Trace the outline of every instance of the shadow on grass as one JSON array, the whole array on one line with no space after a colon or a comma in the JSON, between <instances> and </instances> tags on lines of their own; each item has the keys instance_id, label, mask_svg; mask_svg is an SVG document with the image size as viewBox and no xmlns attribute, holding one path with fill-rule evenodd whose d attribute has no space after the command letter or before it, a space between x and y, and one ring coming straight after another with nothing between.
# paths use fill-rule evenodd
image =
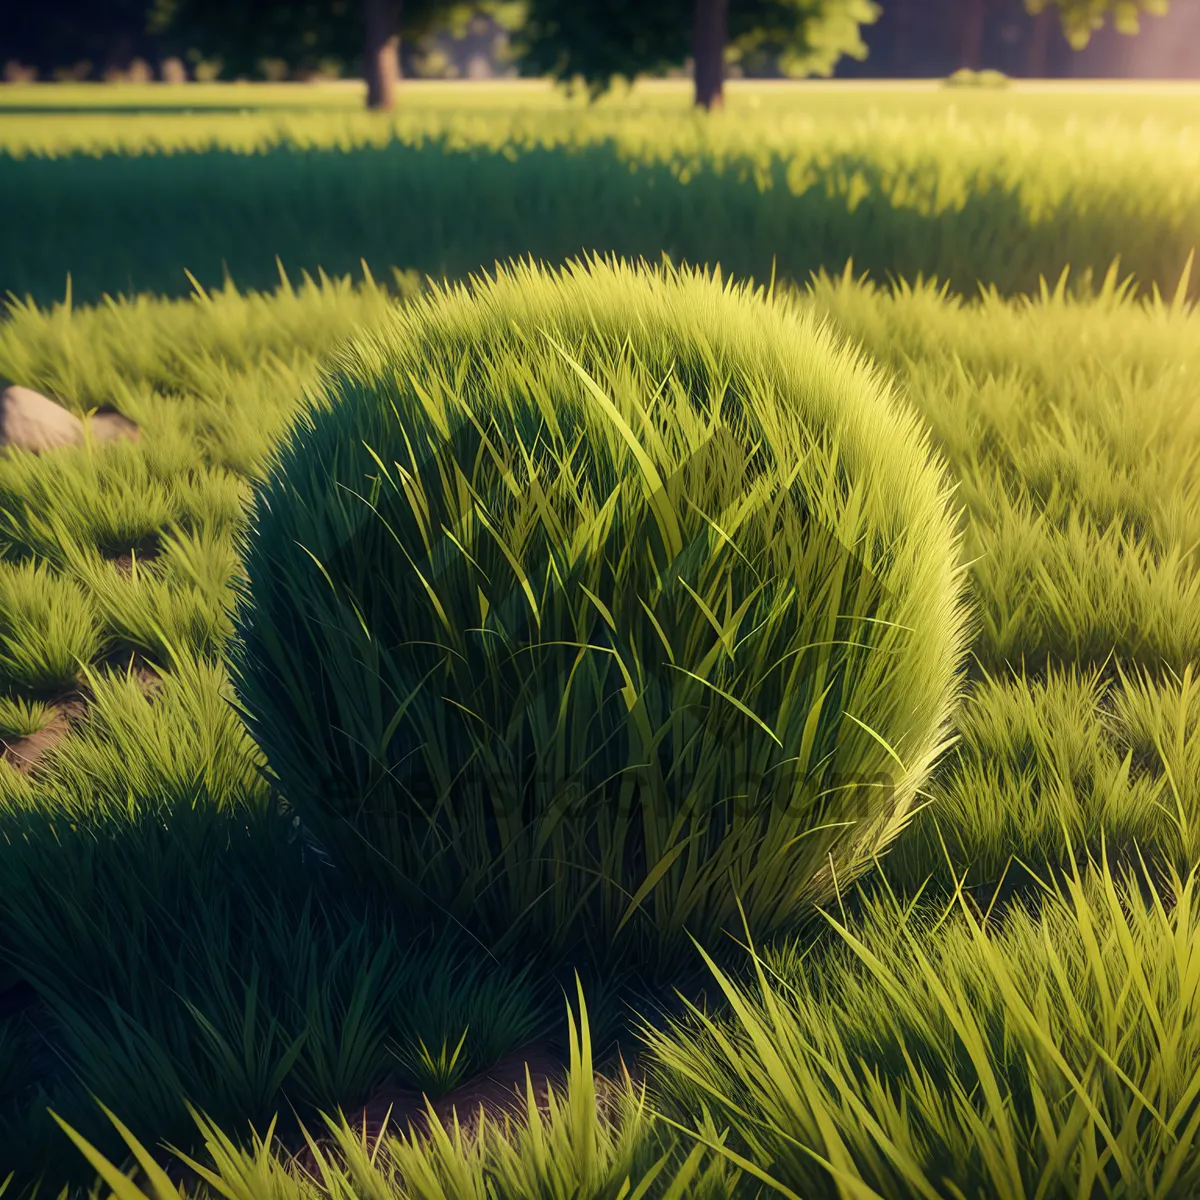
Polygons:
<instances>
[{"instance_id":1,"label":"shadow on grass","mask_svg":"<svg viewBox=\"0 0 1200 1200\"><path fill-rule=\"evenodd\" d=\"M277 284L276 255L289 272L355 274L364 260L378 278L397 267L454 279L511 257L530 256L554 265L588 251L720 266L735 276L803 280L816 269L841 270L848 260L876 277L934 275L965 295L983 279L1005 294L1036 291L1040 274L1053 279L1070 263L1074 279L1103 274L1117 255L1142 286L1173 291L1190 247L1187 229L1166 215L1147 217L1136 194L1089 205L1068 196L1034 217L1021 197L1023 182L974 186L959 206L933 212L929 163L897 171L864 153L834 153L827 162L808 164L811 177L797 195L788 183L789 162L776 160L765 171L765 190L739 165L688 164L690 178L681 182L678 164L635 162L612 143L562 149L475 146L459 149L434 139L419 146L340 149L273 148L259 154L218 151L123 155L3 158L6 185L0 197L0 289L47 305L63 296L68 273L76 302L94 302L106 293L187 294L189 271L203 286L218 286L229 273L240 288L259 289Z\"/></svg>"}]
</instances>

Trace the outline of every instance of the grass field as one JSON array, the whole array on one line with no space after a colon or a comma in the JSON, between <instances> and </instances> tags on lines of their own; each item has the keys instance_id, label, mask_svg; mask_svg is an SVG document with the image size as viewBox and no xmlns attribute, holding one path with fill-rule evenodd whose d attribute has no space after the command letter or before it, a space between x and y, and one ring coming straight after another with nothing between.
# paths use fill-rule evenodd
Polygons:
<instances>
[{"instance_id":1,"label":"grass field","mask_svg":"<svg viewBox=\"0 0 1200 1200\"><path fill-rule=\"evenodd\" d=\"M667 988L579 957L489 952L451 925L415 925L329 863L262 772L264 761L232 704L231 650L250 495L348 337L383 328L420 287L414 274L300 281L83 303L138 254L134 223L67 228L46 195L87 210L86 177L67 173L34 196L0 260L37 297L54 296L60 265L89 283L67 303L13 301L0 330L0 377L40 390L76 413L111 406L140 425L138 442L0 457L0 738L11 747L57 722L71 725L31 771L0 761L0 1171L16 1195L33 1185L87 1187L98 1169L121 1200L176 1195L178 1148L194 1160L186 1185L229 1197L887 1197L1192 1197L1200 1188L1200 1114L1196 867L1200 860L1200 474L1200 324L1185 263L1198 234L1193 90L988 92L811 85L789 91L734 85L727 126L665 125L680 92L672 83L570 115L538 89L406 88L413 111L371 126L351 89L188 88L189 103L217 108L253 95L250 115L12 113L0 129L6 169L111 163L113 214L138 161L181 170L189 188L214 161L187 148L201 131L226 171L258 135L407 139L457 128L474 145L506 145L525 127L551 141L613 137L639 173L610 186L633 197L655 155L737 153L736 132L766 148L856 141L878 157L897 128L916 136L919 116L956 104L963 133L950 154L944 125L926 131L926 153L964 200L929 214L926 242L906 226L844 221L830 241L863 266L902 262L955 279L994 270L998 289L965 300L931 283L884 286L836 270L800 287L779 282L773 303L816 316L869 357L927 429L955 487L972 630L956 736L924 787L922 810L872 872L802 928L750 954L737 944L702 945ZM416 1120L421 1091L436 1102L530 1048L570 1069L550 1102L531 1096L523 1119L363 1141L348 1119L380 1094ZM210 222L191 243L169 229L136 271L169 294L163 246L208 283L193 246L224 258L280 248L209 193L195 202ZM743 212L766 211L743 246L717 174L696 222L721 260L785 254L786 206L749 184ZM510 236L530 239L609 200L593 179L556 198L572 175L550 149L528 167L529 184L562 204L561 216L514 209ZM355 227L328 264L320 222L347 215L345 171L363 160L338 151L335 193L311 198L291 243L334 274L354 262ZM1039 243L979 196L988 172L1012 172L1062 213ZM103 105L99 89L0 88L0 110ZM455 272L522 246L464 250L462 209L443 214ZM1163 295L1139 294L1107 260L1146 262ZM496 156L464 154L455 187L497 176ZM113 105L169 106L168 90L112 89ZM1097 269L1086 295L1055 284L1066 260ZM437 141L388 175L441 171ZM1133 211L1176 231L1168 248L1130 222ZM101 157L38 158L70 147L105 147ZM157 139L186 153L115 153ZM99 1157L135 1167L136 1188Z\"/></svg>"},{"instance_id":2,"label":"grass field","mask_svg":"<svg viewBox=\"0 0 1200 1200\"><path fill-rule=\"evenodd\" d=\"M1012 108L1039 125L1056 126L1072 121L1113 120L1127 125L1146 122L1172 129L1194 127L1197 117L1197 85L1183 82L1126 81L1097 84L1087 81L1013 81L1003 88L957 88L948 94L943 81L861 81L809 80L803 82L738 79L727 83L726 107L735 113L767 107L779 114L858 116L873 110L914 117L943 115L948 99L969 119L1005 119ZM59 113L91 114L149 112L243 110L359 111L365 96L365 86L356 79L302 84L192 84L182 90L168 86L129 84L10 84L0 93L0 110L10 114ZM402 109L441 111L586 108L588 103L581 92L570 99L561 90L541 80L463 81L409 80L405 85ZM612 112L651 108L685 110L691 101L691 83L681 80L642 80L632 89L620 85L595 103L598 110Z\"/></svg>"},{"instance_id":3,"label":"grass field","mask_svg":"<svg viewBox=\"0 0 1200 1200\"><path fill-rule=\"evenodd\" d=\"M813 269L840 271L849 258L876 277L936 274L967 295L982 281L1008 294L1032 289L1070 264L1076 281L1103 275L1117 255L1141 287L1172 291L1200 231L1200 146L1194 125L1200 91L1185 86L1104 91L1029 86L996 92L936 87L732 86L729 111L717 120L696 121L681 85L664 82L590 108L565 103L545 86L504 83L448 90L442 85L412 85L393 119L354 110L351 88L269 88L261 106L249 86L200 89L196 113L167 111L170 88L67 88L65 97L114 98L110 111L30 111L49 87L10 88L0 141L0 160L7 183L0 201L0 289L46 303L63 297L68 274L76 301L96 302L105 292L187 294L189 272L205 286L220 286L227 271L241 287L273 287L276 255L290 272L356 273L363 259L381 280L395 267L452 278L525 253L555 263L586 251L721 264L730 272L804 280Z\"/></svg>"}]
</instances>

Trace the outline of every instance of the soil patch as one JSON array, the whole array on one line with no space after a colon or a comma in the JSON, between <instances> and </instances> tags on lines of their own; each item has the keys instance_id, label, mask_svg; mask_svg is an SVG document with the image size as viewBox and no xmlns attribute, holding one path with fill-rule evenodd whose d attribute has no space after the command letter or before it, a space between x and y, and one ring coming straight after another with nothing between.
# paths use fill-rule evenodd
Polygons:
<instances>
[{"instance_id":1,"label":"soil patch","mask_svg":"<svg viewBox=\"0 0 1200 1200\"><path fill-rule=\"evenodd\" d=\"M93 697L86 683L80 683L77 688L50 702L53 714L49 722L35 733L21 738L9 739L0 738L0 758L21 773L28 775L37 769L48 753L66 737L73 726L86 718ZM161 686L162 678L157 669L144 660L135 655L130 657L110 658L97 665L113 670L131 672L144 696L151 701Z\"/></svg>"},{"instance_id":2,"label":"soil patch","mask_svg":"<svg viewBox=\"0 0 1200 1200\"><path fill-rule=\"evenodd\" d=\"M481 1110L491 1119L520 1116L525 1110L526 1066L539 1110L545 1112L550 1087L559 1096L565 1086L567 1072L561 1056L543 1043L535 1043L511 1053L490 1069L431 1102L434 1116L448 1128L452 1128L456 1111L462 1132L469 1137L477 1128ZM430 1115L423 1095L419 1091L384 1085L360 1108L346 1113L347 1121L360 1139L373 1148L383 1135L420 1134L428 1133ZM282 1148L281 1158L314 1177L321 1178L315 1155L302 1138ZM303 1121L318 1148L327 1159L338 1160L337 1148L323 1121L315 1117ZM162 1164L172 1183L188 1188L201 1182L191 1170L174 1158ZM597 1075L598 1090L603 1094L612 1087L610 1082Z\"/></svg>"},{"instance_id":3,"label":"soil patch","mask_svg":"<svg viewBox=\"0 0 1200 1200\"><path fill-rule=\"evenodd\" d=\"M85 699L81 695L53 703L53 715L45 727L27 736L11 740L0 739L0 756L22 774L29 774L35 769L49 751L65 737L73 724L85 715L87 707Z\"/></svg>"},{"instance_id":4,"label":"soil patch","mask_svg":"<svg viewBox=\"0 0 1200 1200\"><path fill-rule=\"evenodd\" d=\"M420 1091L392 1086L379 1089L361 1109L347 1115L354 1129L371 1143L376 1142L385 1131L396 1134L411 1132L422 1134L429 1131L430 1111L446 1128L452 1128L456 1115L465 1134L476 1131L481 1111L491 1120L516 1116L524 1111L526 1100L526 1069L532 1084L539 1111L545 1111L550 1087L559 1094L566 1083L566 1069L561 1056L543 1044L532 1044L509 1054L489 1070L429 1103ZM297 1156L296 1163L314 1174L318 1167L310 1149L305 1147ZM322 1150L334 1151L334 1144L323 1128L309 1130Z\"/></svg>"},{"instance_id":5,"label":"soil patch","mask_svg":"<svg viewBox=\"0 0 1200 1200\"><path fill-rule=\"evenodd\" d=\"M107 561L123 576L130 576L134 570L135 552L137 565L141 567L153 561L157 556L157 551L144 551L139 550L123 552L119 554L105 556Z\"/></svg>"},{"instance_id":6,"label":"soil patch","mask_svg":"<svg viewBox=\"0 0 1200 1200\"><path fill-rule=\"evenodd\" d=\"M152 700L162 684L163 679L158 668L139 654L135 652L124 651L107 656L98 663L96 667L119 674L131 674L146 697ZM84 687L81 691L89 698L88 688Z\"/></svg>"}]
</instances>

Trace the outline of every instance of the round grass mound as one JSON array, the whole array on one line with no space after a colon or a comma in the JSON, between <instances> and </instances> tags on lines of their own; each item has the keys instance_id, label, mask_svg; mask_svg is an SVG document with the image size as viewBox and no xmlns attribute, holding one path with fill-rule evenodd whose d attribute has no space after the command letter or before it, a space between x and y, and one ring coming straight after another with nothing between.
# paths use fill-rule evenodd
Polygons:
<instances>
[{"instance_id":1,"label":"round grass mound","mask_svg":"<svg viewBox=\"0 0 1200 1200\"><path fill-rule=\"evenodd\" d=\"M487 938L532 935L539 945L635 938L660 961L690 933L711 945L720 930L768 936L853 879L898 833L944 737L965 640L962 583L948 485L916 414L895 400L883 379L806 311L710 275L592 260L555 272L524 264L427 295L351 346L279 451L252 512L235 666L242 706L288 802L346 872L396 888L415 909L450 912Z\"/></svg>"}]
</instances>

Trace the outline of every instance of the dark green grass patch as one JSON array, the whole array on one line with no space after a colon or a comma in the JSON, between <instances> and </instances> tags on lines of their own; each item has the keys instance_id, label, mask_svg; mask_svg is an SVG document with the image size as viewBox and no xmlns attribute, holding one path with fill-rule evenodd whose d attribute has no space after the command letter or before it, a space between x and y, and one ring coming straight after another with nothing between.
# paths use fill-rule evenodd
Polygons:
<instances>
[{"instance_id":1,"label":"dark green grass patch","mask_svg":"<svg viewBox=\"0 0 1200 1200\"><path fill-rule=\"evenodd\" d=\"M1188 253L1200 243L1200 179L1195 142L1177 130L1083 120L1070 127L1071 101L1063 97L1061 127L1025 121L1018 103L1007 121L961 119L950 103L928 120L882 115L870 109L820 119L764 108L702 123L681 112L533 109L413 111L383 123L349 112L235 117L150 115L70 130L70 116L42 119L42 135L0 151L0 288L45 304L61 296L69 274L76 298L95 301L104 293L186 293L188 271L205 286L218 286L227 270L242 288L271 285L277 255L289 271L352 273L364 259L380 279L396 265L451 279L527 253L553 264L589 252L721 267L729 273L804 280L813 269L840 270L848 259L880 278L938 275L966 295L983 279L1007 294L1031 290L1070 263L1077 278L1101 275L1118 256L1144 288L1173 289Z\"/></svg>"},{"instance_id":2,"label":"dark green grass patch","mask_svg":"<svg viewBox=\"0 0 1200 1200\"><path fill-rule=\"evenodd\" d=\"M491 1122L469 1136L458 1126L425 1139L386 1130L366 1144L342 1121L325 1119L336 1145L319 1156L316 1178L289 1163L270 1128L244 1146L196 1113L206 1150L190 1161L222 1195L337 1197L354 1188L403 1200L457 1196L587 1198L831 1197L855 1194L901 1200L979 1195L1008 1200L1123 1194L1157 1200L1185 1200L1200 1182L1200 1101L1194 1066L1200 1027L1196 1019L1196 876L1174 877L1162 892L1099 861L1075 868L1037 907L1015 911L1002 931L989 930L965 905L913 907L892 896L851 918L831 911L826 918L832 936L819 946L791 942L751 954L748 973L725 972L706 956L715 995L660 1028L645 1024L648 1081L596 1086L583 992L570 1024L570 1073L566 1087L539 1110L530 1087L525 1121ZM142 1167L140 1190L123 1184L128 1200L175 1195L174 1187L132 1133L106 1113ZM57 1115L56 1119L91 1164L116 1184L116 1167Z\"/></svg>"}]
</instances>

